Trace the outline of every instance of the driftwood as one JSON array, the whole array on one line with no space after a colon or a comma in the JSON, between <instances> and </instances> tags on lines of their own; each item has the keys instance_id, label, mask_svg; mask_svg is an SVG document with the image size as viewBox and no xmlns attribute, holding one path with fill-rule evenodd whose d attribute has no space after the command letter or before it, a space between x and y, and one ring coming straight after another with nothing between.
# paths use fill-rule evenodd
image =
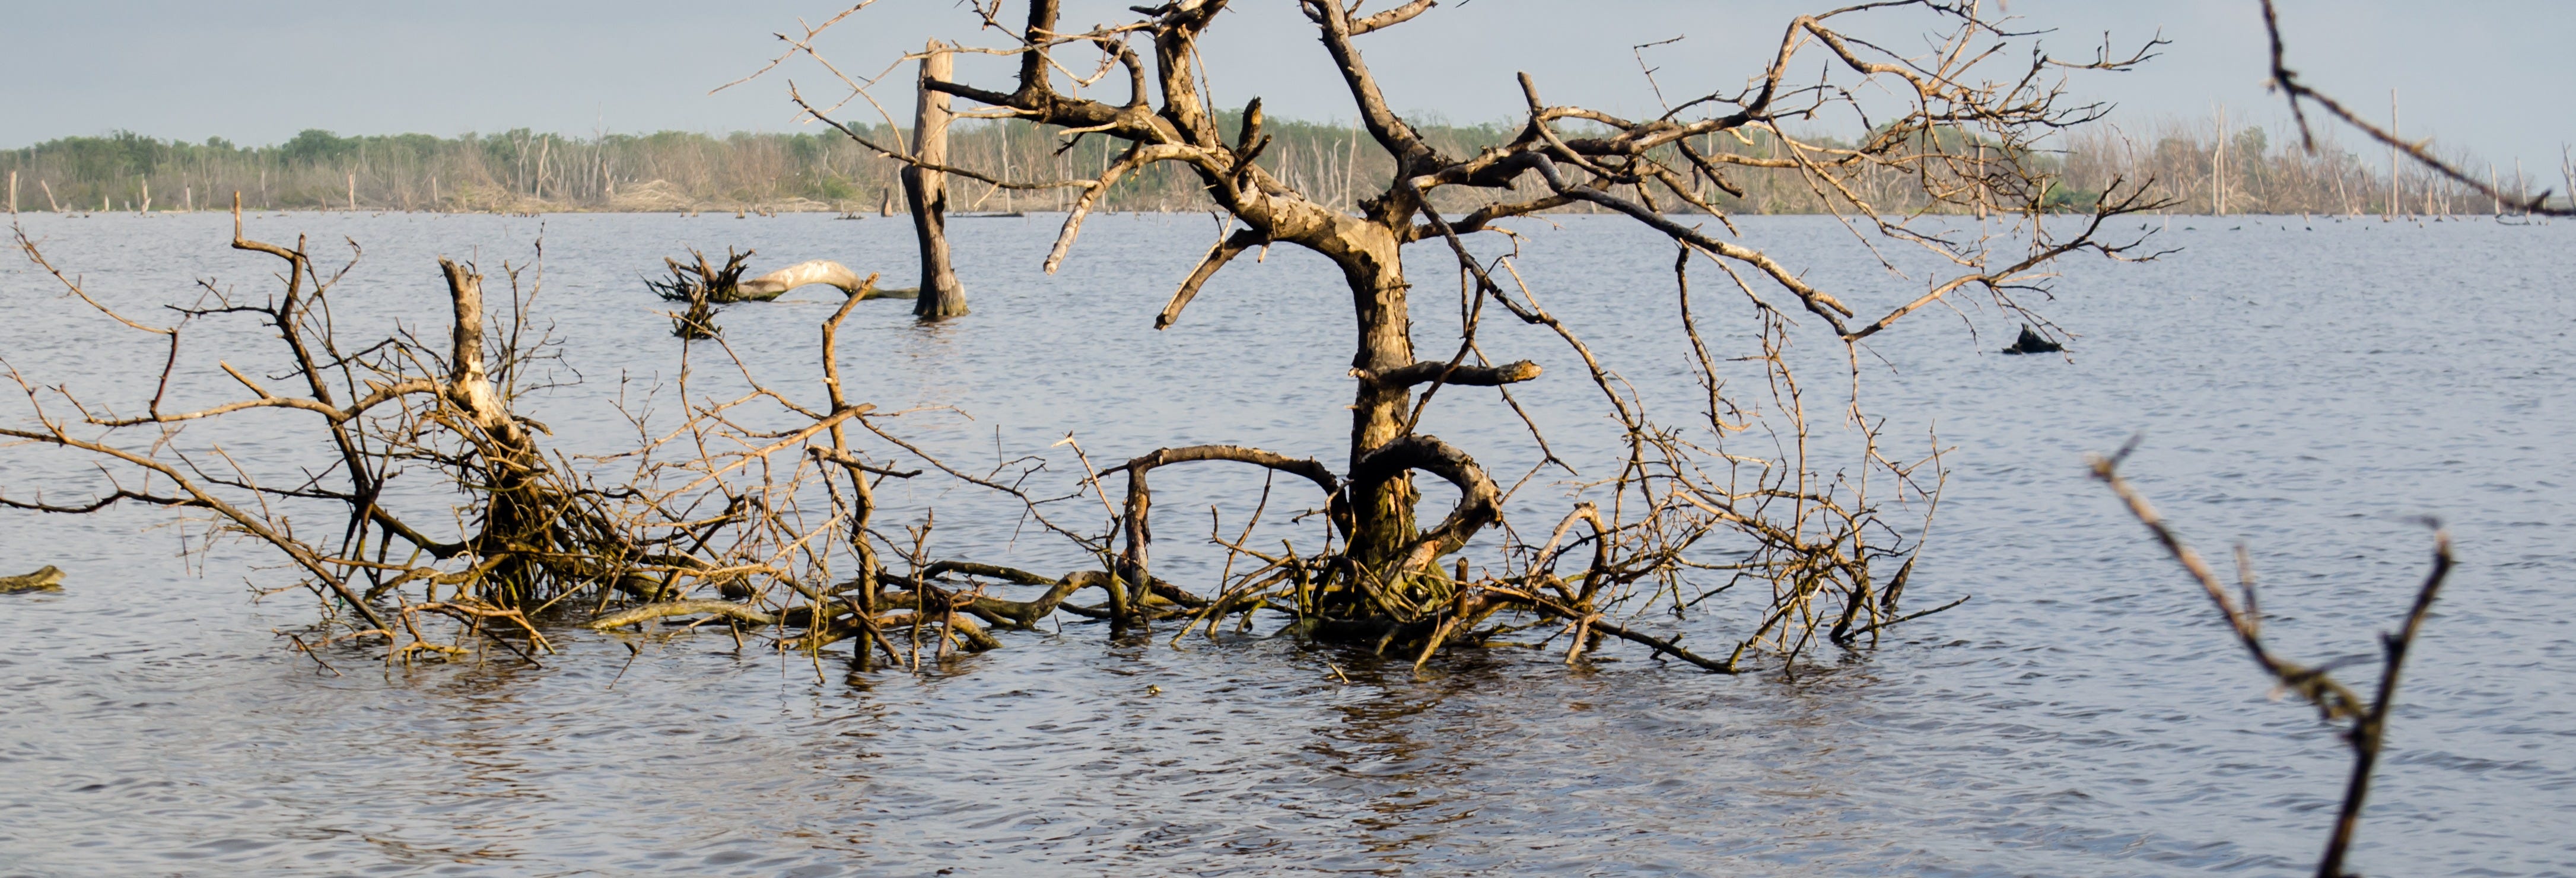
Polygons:
<instances>
[{"instance_id":1,"label":"driftwood","mask_svg":"<svg viewBox=\"0 0 2576 878\"><path fill-rule=\"evenodd\" d=\"M688 305L684 312L666 314L673 322L673 336L685 339L710 339L722 332L714 321L716 305L774 300L789 290L810 285L828 285L842 290L852 301L870 299L905 299L917 297L917 289L878 290L874 285L877 275L859 276L844 265L828 260L808 261L750 279L741 278L754 251L734 252L729 248L722 267L712 264L703 252L691 250L691 263L665 257L670 278L646 281L648 287L664 300Z\"/></svg>"},{"instance_id":2,"label":"driftwood","mask_svg":"<svg viewBox=\"0 0 2576 878\"><path fill-rule=\"evenodd\" d=\"M591 621L587 626L595 630L607 630L669 617L706 615L727 618L754 625L766 626L777 623L777 617L759 611L755 608L728 601L699 599L652 603L604 615Z\"/></svg>"},{"instance_id":3,"label":"driftwood","mask_svg":"<svg viewBox=\"0 0 2576 878\"><path fill-rule=\"evenodd\" d=\"M739 281L733 288L733 295L721 301L770 301L793 289L809 285L827 285L863 299L912 299L918 296L919 288L877 289L872 282L875 275L862 277L840 263L828 260L814 260L797 264L753 278Z\"/></svg>"},{"instance_id":4,"label":"driftwood","mask_svg":"<svg viewBox=\"0 0 2576 878\"><path fill-rule=\"evenodd\" d=\"M28 574L14 576L0 577L0 594L45 590L59 590L64 576L63 572L54 566L48 565Z\"/></svg>"}]
</instances>

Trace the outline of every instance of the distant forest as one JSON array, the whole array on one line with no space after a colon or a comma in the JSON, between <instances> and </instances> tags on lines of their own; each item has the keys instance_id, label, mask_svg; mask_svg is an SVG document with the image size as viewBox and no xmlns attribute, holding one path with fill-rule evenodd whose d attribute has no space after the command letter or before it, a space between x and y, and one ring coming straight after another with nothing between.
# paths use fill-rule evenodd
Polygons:
<instances>
[{"instance_id":1,"label":"distant forest","mask_svg":"<svg viewBox=\"0 0 2576 878\"><path fill-rule=\"evenodd\" d=\"M346 137L310 129L277 146L240 147L220 138L188 144L123 131L101 137L69 137L0 153L0 173L13 174L12 209L57 211L210 209L223 206L236 190L250 208L496 212L625 211L869 211L902 208L896 164L836 132L714 135L684 132L574 138L522 130L447 138L421 134ZM2050 204L2082 210L2113 180L2151 180L2178 213L2486 213L2491 200L2413 166L2402 170L2393 202L2387 159L2330 147L2309 156L2290 138L2247 126L2222 137L2212 122L2166 121L2141 136L2099 124L2069 133L2060 152L2040 157ZM1275 140L1259 162L1312 198L1341 207L1372 193L1392 171L1381 152L1364 147L1360 129L1335 124L1272 120L1264 128ZM966 125L952 131L952 162L1022 179L1095 177L1112 156L1098 137L1075 141L1022 126ZM1704 199L1726 211L1753 214L1821 213L1849 206L1843 193L1816 190L1795 174L1733 167L1724 187L1693 179ZM1122 181L1099 209L1118 211L1191 211L1209 206L1193 174L1167 162ZM952 211L1064 210L1077 191L1013 192L970 180L951 180ZM1508 141L1517 129L1508 123L1422 126L1433 143L1461 154ZM2576 167L2496 168L2494 180L2508 191L2535 191L2576 182ZM1908 210L1908 183L1891 175L1863 178L1852 194L1884 210ZM1757 132L1752 136L1713 135L1696 144L1708 151L1776 158L1782 144ZM857 129L880 144L896 144L899 132L882 125ZM1461 194L1443 209L1463 209L1473 194ZM2491 167L2462 155L2462 167Z\"/></svg>"}]
</instances>

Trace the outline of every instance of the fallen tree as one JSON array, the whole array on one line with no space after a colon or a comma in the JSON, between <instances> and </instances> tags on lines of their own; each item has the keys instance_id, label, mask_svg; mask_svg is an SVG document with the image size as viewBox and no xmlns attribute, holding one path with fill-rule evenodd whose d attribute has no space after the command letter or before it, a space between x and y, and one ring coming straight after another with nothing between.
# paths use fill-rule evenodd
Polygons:
<instances>
[{"instance_id":1,"label":"fallen tree","mask_svg":"<svg viewBox=\"0 0 2576 878\"><path fill-rule=\"evenodd\" d=\"M666 257L669 278L645 280L647 287L663 300L688 306L682 313L665 313L673 322L673 335L688 339L709 339L721 331L714 321L716 306L735 303L773 301L788 291L812 285L830 286L855 299L913 299L919 294L917 288L881 289L874 285L875 274L863 278L843 264L828 260L810 260L751 278L744 278L752 251L734 252L729 249L721 267L711 262L703 252L692 250L690 263Z\"/></svg>"},{"instance_id":2,"label":"fallen tree","mask_svg":"<svg viewBox=\"0 0 2576 878\"><path fill-rule=\"evenodd\" d=\"M874 480L912 475L865 462L852 452L844 426L874 411L844 398L831 357L838 325L873 292L873 276L862 280L820 330L826 405L814 408L746 376L747 394L693 403L682 423L654 434L641 419L637 446L578 462L541 444L546 428L513 408L551 343L527 322L538 283L520 284L526 267L503 266L512 295L501 311L486 310L483 274L471 265L439 261L449 307L444 343L401 328L361 345L333 315L332 294L349 266L325 274L301 239L292 248L249 239L236 209L232 248L274 256L283 263L278 291L260 301L206 281L206 304L177 309L173 325L148 325L113 309L48 260L22 227L14 235L23 253L73 297L130 330L162 339L169 348L152 396L135 411L84 399L67 385L41 383L9 364L8 373L27 399L26 424L0 426L0 437L82 453L108 465L106 489L71 502L0 492L0 506L56 514L88 514L126 502L205 511L217 518L213 529L263 542L288 558L348 628L324 639L384 638L396 659L460 651L439 636L492 639L529 661L548 648L531 615L567 602L603 608L618 594L651 606L708 607L685 597L699 590L717 591L735 621L774 619L753 605L806 601L808 625L842 592L874 586L875 567L863 537ZM187 411L164 409L190 328L202 320L253 319L277 338L268 384L226 361L217 365L247 396ZM280 484L189 430L231 423L258 411L302 414L326 459L300 463L294 481ZM388 490L397 478L422 468L461 503ZM861 562L855 580L835 586L829 546L852 545ZM752 428L749 408L762 405L789 422L787 429ZM338 509L338 528L313 528L316 509ZM423 628L425 615L452 619L452 629Z\"/></svg>"}]
</instances>

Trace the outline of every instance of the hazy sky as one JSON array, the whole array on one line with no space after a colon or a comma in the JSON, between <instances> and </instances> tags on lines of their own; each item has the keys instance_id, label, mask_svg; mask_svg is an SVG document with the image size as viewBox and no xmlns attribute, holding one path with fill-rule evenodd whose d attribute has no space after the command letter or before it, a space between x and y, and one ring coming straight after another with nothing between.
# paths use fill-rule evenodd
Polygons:
<instances>
[{"instance_id":1,"label":"hazy sky","mask_svg":"<svg viewBox=\"0 0 2576 878\"><path fill-rule=\"evenodd\" d=\"M760 67L781 45L770 34L847 8L829 0L463 0L437 3L89 0L77 3L5 0L0 6L8 50L1 53L0 148L121 129L194 141L217 135L245 144L278 142L307 127L349 134L493 132L518 127L557 131L785 130L797 127L779 75L709 96L708 89ZM1438 111L1457 122L1504 118L1519 104L1513 72L1532 72L1551 102L1580 102L1637 113L1656 106L1629 47L1681 35L1687 39L1650 55L1667 95L1735 87L1755 71L1790 15L1825 8L1836 0L1452 0L1415 23L1364 39L1363 47L1400 109ZM2384 117L2390 88L2399 88L2407 134L2430 134L2500 162L2555 168L2562 144L2576 141L2576 4L2559 0L2282 0L2293 65L2316 84ZM2047 41L2060 54L2088 54L2104 32L2125 45L2159 33L2174 43L2139 73L2077 76L2074 91L2117 102L2131 128L2171 115L2205 120L2216 105L2254 124L2286 119L2279 100L2263 91L2264 51L2256 0L2011 0L2005 8L2029 27L2058 29ZM1348 102L1290 0L1239 0L1205 46L1219 100L1233 106L1258 93L1275 116L1348 118ZM975 20L957 0L882 0L838 26L821 45L848 70L874 72L888 56L931 35L976 41ZM1120 20L1127 2L1070 1L1067 24ZM827 76L809 63L781 71L815 90Z\"/></svg>"}]
</instances>

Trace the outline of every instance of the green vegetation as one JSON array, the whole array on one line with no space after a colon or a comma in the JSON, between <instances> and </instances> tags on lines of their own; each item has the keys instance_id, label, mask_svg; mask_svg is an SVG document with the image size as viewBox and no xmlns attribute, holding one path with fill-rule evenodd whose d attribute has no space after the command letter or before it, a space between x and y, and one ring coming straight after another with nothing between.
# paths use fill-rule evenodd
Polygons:
<instances>
[{"instance_id":1,"label":"green vegetation","mask_svg":"<svg viewBox=\"0 0 2576 878\"><path fill-rule=\"evenodd\" d=\"M902 209L896 164L837 132L715 135L674 131L573 138L518 129L498 134L345 136L313 128L274 146L240 147L222 138L183 143L122 131L96 137L69 137L0 153L0 173L17 172L19 210L163 210L220 208L236 190L252 208L483 211L873 210L887 203ZM2051 210L2087 211L2114 179L2154 179L2156 189L2188 213L2370 213L2387 209L2388 173L2336 148L2308 156L2288 137L2279 151L2261 128L2244 128L2228 138L2223 161L2215 137L2186 123L2168 122L2144 145L2102 125L2073 133L2062 155L2021 158L2020 167L2041 169L2045 178L2030 181ZM1360 130L1331 123L1271 119L1264 129L1275 140L1259 161L1288 183L1331 206L1371 196L1393 170ZM1859 173L1850 194L1816 192L1793 175L1749 173L1722 165L1723 186L1695 173L1689 182L1704 201L1737 213L1810 213L1849 208L1854 196L1882 210L1917 210L1922 188L1889 169ZM1067 144L1058 131L986 124L959 126L951 137L955 162L1017 180L1095 177L1113 156L1098 137ZM1196 178L1174 164L1159 164L1124 180L1101 205L1112 212L1208 209ZM1075 189L1017 193L964 179L951 184L955 210L1060 210L1070 205ZM2444 181L2410 171L2399 212L2483 212L2488 205ZM1429 142L1462 156L1511 141L1518 129L1502 122L1465 125L1433 121L1420 126ZM1700 152L1772 161L1789 155L1778 138L1758 132L1694 139ZM1934 136L1912 135L1948 155L1973 154L1977 144L1947 129ZM1850 143L1813 137L1810 156L1824 162ZM898 132L882 125L856 129L879 145L899 142ZM1442 194L1443 209L1468 209L1473 196Z\"/></svg>"}]
</instances>

